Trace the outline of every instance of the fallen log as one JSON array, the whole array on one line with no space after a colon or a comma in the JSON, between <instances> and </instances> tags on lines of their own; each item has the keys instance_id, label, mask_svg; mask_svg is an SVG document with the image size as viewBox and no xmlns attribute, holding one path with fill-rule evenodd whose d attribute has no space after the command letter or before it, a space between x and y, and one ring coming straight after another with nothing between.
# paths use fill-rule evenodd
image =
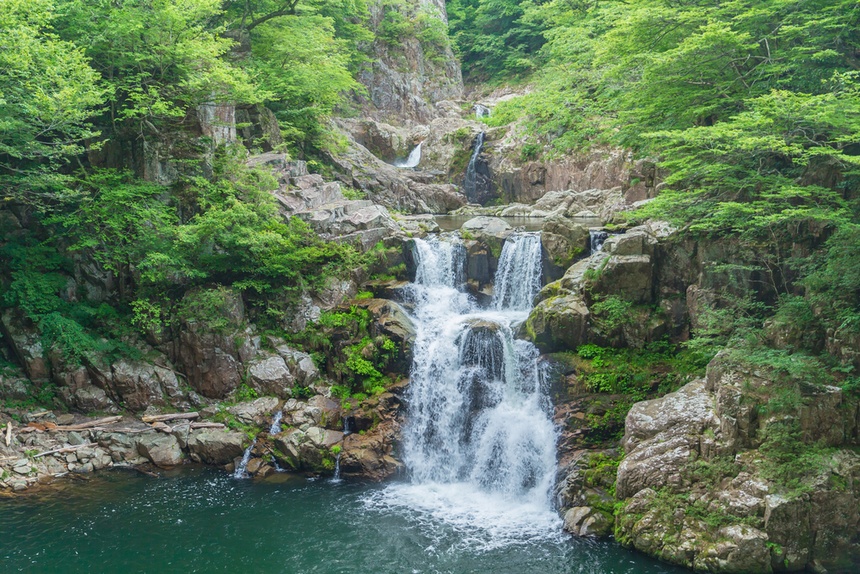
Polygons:
<instances>
[{"instance_id":1,"label":"fallen log","mask_svg":"<svg viewBox=\"0 0 860 574\"><path fill-rule=\"evenodd\" d=\"M68 453L73 452L80 449L90 447L94 447L98 446L98 443L85 443L83 444L66 447L61 448L48 451L34 455L33 458L38 458L52 454L63 453Z\"/></svg>"},{"instance_id":2,"label":"fallen log","mask_svg":"<svg viewBox=\"0 0 860 574\"><path fill-rule=\"evenodd\" d=\"M122 416L113 416L73 425L59 426L48 430L55 431L72 431L92 429L94 427L99 427L117 422L122 420Z\"/></svg>"},{"instance_id":3,"label":"fallen log","mask_svg":"<svg viewBox=\"0 0 860 574\"><path fill-rule=\"evenodd\" d=\"M190 429L204 429L208 428L217 429L222 429L227 427L223 423L203 422L196 422L190 424Z\"/></svg>"},{"instance_id":4,"label":"fallen log","mask_svg":"<svg viewBox=\"0 0 860 574\"><path fill-rule=\"evenodd\" d=\"M187 413L178 413L159 415L149 415L141 417L141 420L146 423L162 422L164 421L180 419L192 419L197 418L200 416L198 412L191 412Z\"/></svg>"}]
</instances>

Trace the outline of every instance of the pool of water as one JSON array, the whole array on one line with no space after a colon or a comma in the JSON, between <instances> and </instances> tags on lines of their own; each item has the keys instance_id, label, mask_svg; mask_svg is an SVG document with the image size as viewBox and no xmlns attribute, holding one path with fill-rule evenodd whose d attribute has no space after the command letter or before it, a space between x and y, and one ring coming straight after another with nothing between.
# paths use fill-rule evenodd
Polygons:
<instances>
[{"instance_id":1,"label":"pool of water","mask_svg":"<svg viewBox=\"0 0 860 574\"><path fill-rule=\"evenodd\" d=\"M101 472L85 484L70 481L57 490L24 497L0 500L0 563L2 572L120 572L203 572L423 574L438 573L545 573L632 574L685 572L628 551L613 543L573 539L555 528L552 533L505 523L507 510L471 513L467 505L452 519L443 511L453 493L417 491L405 483L382 485L304 479L282 474L264 481L236 480L220 470L186 466L157 479L125 471Z\"/></svg>"}]
</instances>

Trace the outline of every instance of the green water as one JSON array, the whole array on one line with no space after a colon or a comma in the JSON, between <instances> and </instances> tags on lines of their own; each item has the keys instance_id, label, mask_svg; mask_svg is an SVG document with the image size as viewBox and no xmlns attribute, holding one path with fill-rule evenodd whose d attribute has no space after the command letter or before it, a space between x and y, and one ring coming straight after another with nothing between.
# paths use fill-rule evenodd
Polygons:
<instances>
[{"instance_id":1,"label":"green water","mask_svg":"<svg viewBox=\"0 0 860 574\"><path fill-rule=\"evenodd\" d=\"M221 471L202 468L185 468L157 479L125 471L102 472L85 484L70 481L62 489L21 498L0 500L0 572L72 572L129 573L136 572L381 573L404 574L459 573L590 573L676 573L683 572L625 550L615 544L574 539L561 533L517 536L516 532L450 522L443 515L387 502L397 498L398 485L384 486L322 480L313 481L282 475L266 481L234 480Z\"/></svg>"}]
</instances>

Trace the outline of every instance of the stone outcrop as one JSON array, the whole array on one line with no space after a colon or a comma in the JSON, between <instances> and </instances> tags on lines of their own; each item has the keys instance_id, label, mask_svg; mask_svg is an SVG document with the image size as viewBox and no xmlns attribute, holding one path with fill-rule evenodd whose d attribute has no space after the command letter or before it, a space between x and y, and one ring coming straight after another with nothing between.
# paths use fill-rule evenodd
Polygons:
<instances>
[{"instance_id":1,"label":"stone outcrop","mask_svg":"<svg viewBox=\"0 0 860 574\"><path fill-rule=\"evenodd\" d=\"M15 424L0 412L0 423L5 431L7 422L11 424L10 443L0 440L0 492L6 489L18 492L69 474L85 474L107 468L152 465L161 468L171 468L189 460L224 466L231 463L237 454L242 454L247 438L243 432L211 428L197 429L187 422L180 420L173 427L163 424L151 426L129 416L91 428L65 431L63 425L78 425L95 421L79 415L63 414L47 411L35 417L24 415L24 419L33 418L28 424ZM32 456L35 451L42 456Z\"/></svg>"},{"instance_id":2,"label":"stone outcrop","mask_svg":"<svg viewBox=\"0 0 860 574\"><path fill-rule=\"evenodd\" d=\"M548 161L520 161L517 153L512 149L520 144L509 136L493 143L495 151L490 166L495 186L505 203L531 203L539 199L548 192L563 190L579 191L593 189L607 190L616 189L624 202L629 204L654 197L660 181L660 174L651 160L634 159L633 153L620 150L596 150L586 154L579 154Z\"/></svg>"},{"instance_id":3,"label":"stone outcrop","mask_svg":"<svg viewBox=\"0 0 860 574\"><path fill-rule=\"evenodd\" d=\"M7 309L0 318L0 326L23 372L32 384L26 384L29 395L48 384L56 385L59 397L69 407L85 411L117 412L121 408L140 412L152 405L185 408L196 398L182 389L174 367L167 357L140 341L135 341L146 359L120 359L109 362L106 357L95 354L81 364L73 363L55 349L44 349L40 329L15 309ZM17 387L19 396L23 388L20 382L8 390L10 399Z\"/></svg>"},{"instance_id":4,"label":"stone outcrop","mask_svg":"<svg viewBox=\"0 0 860 574\"><path fill-rule=\"evenodd\" d=\"M761 408L780 385L764 373L747 370L722 353L710 363L707 379L698 380L660 399L638 403L628 413L623 447L627 454L618 469L616 491L625 506L617 518L616 534L623 543L673 563L700 570L724 572L770 572L802 570L848 572L860 565L860 458L850 447L860 444L857 400L844 396L839 388L793 383L801 401L790 412L769 414ZM797 456L816 461L811 465L798 461L794 477L774 472L771 451L764 448L768 436L795 421L800 432ZM793 460L787 459L778 464L791 465ZM791 487L782 482L788 478L793 480Z\"/></svg>"}]
</instances>

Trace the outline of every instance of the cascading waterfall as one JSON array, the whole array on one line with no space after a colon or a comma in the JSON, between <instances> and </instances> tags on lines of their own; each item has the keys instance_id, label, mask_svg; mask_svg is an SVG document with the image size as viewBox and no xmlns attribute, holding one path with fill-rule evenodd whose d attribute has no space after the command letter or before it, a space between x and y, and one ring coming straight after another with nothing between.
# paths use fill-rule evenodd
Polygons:
<instances>
[{"instance_id":1,"label":"cascading waterfall","mask_svg":"<svg viewBox=\"0 0 860 574\"><path fill-rule=\"evenodd\" d=\"M418 166L420 162L421 158L421 150L423 143L422 141L412 150L406 160L394 162L395 167L408 168L414 168Z\"/></svg>"},{"instance_id":2,"label":"cascading waterfall","mask_svg":"<svg viewBox=\"0 0 860 574\"><path fill-rule=\"evenodd\" d=\"M486 106L479 104L474 105L475 114L477 119L481 119L485 117L491 117L491 110Z\"/></svg>"},{"instance_id":3,"label":"cascading waterfall","mask_svg":"<svg viewBox=\"0 0 860 574\"><path fill-rule=\"evenodd\" d=\"M476 138L471 157L467 167L464 183L464 192L467 198L471 202L476 201L477 189L477 169L476 164L484 143L485 133L481 132Z\"/></svg>"},{"instance_id":4,"label":"cascading waterfall","mask_svg":"<svg viewBox=\"0 0 860 574\"><path fill-rule=\"evenodd\" d=\"M610 235L606 231L600 230L589 230L590 250L592 254L602 251L603 245Z\"/></svg>"},{"instance_id":5,"label":"cascading waterfall","mask_svg":"<svg viewBox=\"0 0 860 574\"><path fill-rule=\"evenodd\" d=\"M546 536L557 531L558 518L552 510L550 494L556 471L556 434L537 349L528 342L515 339L513 326L526 318L540 285L540 236L535 233L514 234L505 242L496 279L496 296L490 309L482 309L462 290L466 251L458 238L416 239L414 253L417 263L416 282L411 286L417 332L408 398L407 422L403 432L403 456L412 484L388 489L394 501L458 526L492 532L492 540Z\"/></svg>"}]
</instances>

